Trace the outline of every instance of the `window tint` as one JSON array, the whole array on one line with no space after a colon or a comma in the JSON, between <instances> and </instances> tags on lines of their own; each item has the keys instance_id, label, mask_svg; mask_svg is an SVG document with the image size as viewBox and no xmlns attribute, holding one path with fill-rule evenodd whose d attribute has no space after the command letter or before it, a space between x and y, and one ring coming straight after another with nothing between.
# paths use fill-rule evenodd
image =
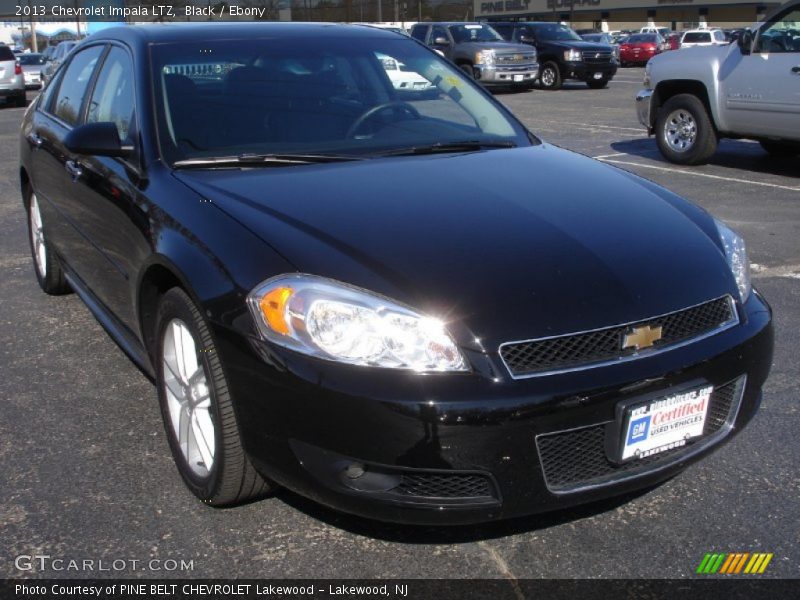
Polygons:
<instances>
[{"instance_id":1,"label":"window tint","mask_svg":"<svg viewBox=\"0 0 800 600\"><path fill-rule=\"evenodd\" d=\"M686 43L707 43L711 41L711 37L710 33L704 32L688 32L684 35L683 42Z\"/></svg>"},{"instance_id":2,"label":"window tint","mask_svg":"<svg viewBox=\"0 0 800 600\"><path fill-rule=\"evenodd\" d=\"M0 45L0 61L5 61L16 60L16 58L12 51L9 47L4 45Z\"/></svg>"},{"instance_id":3,"label":"window tint","mask_svg":"<svg viewBox=\"0 0 800 600\"><path fill-rule=\"evenodd\" d=\"M116 124L121 140L126 141L130 132L130 128L134 115L134 98L132 65L128 54L120 48L114 46L107 56L100 71L89 106L86 122L112 122Z\"/></svg>"},{"instance_id":4,"label":"window tint","mask_svg":"<svg viewBox=\"0 0 800 600\"><path fill-rule=\"evenodd\" d=\"M411 31L411 35L413 38L423 42L425 41L425 39L428 27L426 26L414 26Z\"/></svg>"},{"instance_id":5,"label":"window tint","mask_svg":"<svg viewBox=\"0 0 800 600\"><path fill-rule=\"evenodd\" d=\"M68 124L73 125L78 122L80 115L80 109L85 92L92 75L95 66L104 49L104 46L93 46L80 52L73 57L61 79L61 83L55 101L54 114Z\"/></svg>"},{"instance_id":6,"label":"window tint","mask_svg":"<svg viewBox=\"0 0 800 600\"><path fill-rule=\"evenodd\" d=\"M800 53L800 9L795 9L778 17L778 19L767 26L761 33L758 40L757 51L761 52L776 53Z\"/></svg>"},{"instance_id":7,"label":"window tint","mask_svg":"<svg viewBox=\"0 0 800 600\"><path fill-rule=\"evenodd\" d=\"M40 54L31 53L29 54L23 54L19 56L19 60L21 65L41 65L45 64L44 56Z\"/></svg>"}]
</instances>

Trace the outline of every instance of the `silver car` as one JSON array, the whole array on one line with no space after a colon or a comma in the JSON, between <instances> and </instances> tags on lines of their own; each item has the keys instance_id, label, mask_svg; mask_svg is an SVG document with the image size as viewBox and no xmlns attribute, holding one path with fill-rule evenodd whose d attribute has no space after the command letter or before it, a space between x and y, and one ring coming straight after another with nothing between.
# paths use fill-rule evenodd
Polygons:
<instances>
[{"instance_id":1,"label":"silver car","mask_svg":"<svg viewBox=\"0 0 800 600\"><path fill-rule=\"evenodd\" d=\"M16 55L12 52L11 48L5 45L0 45L0 98L5 99L6 103L13 103L17 106L26 106L26 91L23 71Z\"/></svg>"},{"instance_id":2,"label":"silver car","mask_svg":"<svg viewBox=\"0 0 800 600\"><path fill-rule=\"evenodd\" d=\"M78 42L74 41L63 41L57 45L51 56L47 61L47 63L42 71L42 83L46 84L61 64Z\"/></svg>"},{"instance_id":3,"label":"silver car","mask_svg":"<svg viewBox=\"0 0 800 600\"><path fill-rule=\"evenodd\" d=\"M26 89L38 89L42 87L42 82L41 73L45 66L46 62L44 55L39 53L27 53L18 55L19 61L23 71L24 78Z\"/></svg>"}]
</instances>

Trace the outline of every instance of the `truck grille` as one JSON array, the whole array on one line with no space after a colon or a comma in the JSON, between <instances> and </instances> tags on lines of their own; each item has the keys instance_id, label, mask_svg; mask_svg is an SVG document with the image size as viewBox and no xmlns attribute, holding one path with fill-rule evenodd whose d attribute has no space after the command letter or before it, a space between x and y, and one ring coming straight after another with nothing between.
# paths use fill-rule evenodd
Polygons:
<instances>
[{"instance_id":1,"label":"truck grille","mask_svg":"<svg viewBox=\"0 0 800 600\"><path fill-rule=\"evenodd\" d=\"M517 53L496 54L495 61L498 66L507 66L526 65L536 63L536 52L521 52Z\"/></svg>"},{"instance_id":2,"label":"truck grille","mask_svg":"<svg viewBox=\"0 0 800 600\"><path fill-rule=\"evenodd\" d=\"M583 51L582 56L583 62L594 64L610 63L613 53L612 51Z\"/></svg>"},{"instance_id":3,"label":"truck grille","mask_svg":"<svg viewBox=\"0 0 800 600\"><path fill-rule=\"evenodd\" d=\"M724 436L735 418L744 389L745 377L742 377L716 388L711 395L703 436L683 446L637 460L620 464L613 463L607 457L605 449L606 426L615 426L614 422L594 425L573 430L540 435L535 439L547 487L553 492L564 493L587 487L611 484L625 478L636 476L680 460L683 456L699 445L707 445Z\"/></svg>"},{"instance_id":4,"label":"truck grille","mask_svg":"<svg viewBox=\"0 0 800 600\"><path fill-rule=\"evenodd\" d=\"M500 355L513 377L525 377L607 364L653 352L698 339L725 329L739 322L733 301L729 295L699 305L646 320L584 332L534 340L504 343L500 348ZM647 325L652 328L661 327L662 335L655 345L638 353L634 348L623 349L624 336L634 328Z\"/></svg>"}]
</instances>

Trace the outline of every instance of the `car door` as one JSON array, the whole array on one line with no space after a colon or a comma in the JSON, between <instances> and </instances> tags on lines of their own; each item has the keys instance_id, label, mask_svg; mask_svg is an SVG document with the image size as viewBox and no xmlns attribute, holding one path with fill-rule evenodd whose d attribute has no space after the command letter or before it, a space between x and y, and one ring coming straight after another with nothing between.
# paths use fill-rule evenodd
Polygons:
<instances>
[{"instance_id":1,"label":"car door","mask_svg":"<svg viewBox=\"0 0 800 600\"><path fill-rule=\"evenodd\" d=\"M26 140L31 146L31 181L48 228L48 238L71 269L79 273L85 272L85 262L90 253L90 247L85 232L85 218L71 196L71 175L67 172L69 156L63 142L65 137L79 121L87 92L97 64L105 49L105 45L93 45L78 52L47 87L36 105L30 129L26 134Z\"/></svg>"},{"instance_id":2,"label":"car door","mask_svg":"<svg viewBox=\"0 0 800 600\"><path fill-rule=\"evenodd\" d=\"M137 151L137 123L135 105L133 61L127 49L118 45L112 45L105 56L90 94L84 123L112 123L116 126L122 145L133 147L134 151L130 158L120 158L79 155L71 156L74 168L69 195L74 206L80 212L85 234L93 250L86 258L85 282L104 305L130 328L135 328L129 279L137 273L132 256L134 230L130 218L131 207L142 181Z\"/></svg>"},{"instance_id":3,"label":"car door","mask_svg":"<svg viewBox=\"0 0 800 600\"><path fill-rule=\"evenodd\" d=\"M800 37L795 26L800 20L800 8L795 4L761 26L757 32L751 53L743 55L738 48L732 49L720 72L720 89L726 110L725 119L725 128L728 132L754 136L771 136L800 140Z\"/></svg>"}]
</instances>

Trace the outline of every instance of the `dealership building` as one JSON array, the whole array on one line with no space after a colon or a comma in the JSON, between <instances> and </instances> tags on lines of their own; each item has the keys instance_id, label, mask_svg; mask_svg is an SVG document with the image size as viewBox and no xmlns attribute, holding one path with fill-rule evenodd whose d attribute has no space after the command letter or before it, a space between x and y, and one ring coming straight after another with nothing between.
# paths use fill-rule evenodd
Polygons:
<instances>
[{"instance_id":1,"label":"dealership building","mask_svg":"<svg viewBox=\"0 0 800 600\"><path fill-rule=\"evenodd\" d=\"M707 26L732 27L750 26L782 3L778 2L753 2L749 0L582 0L474 0L474 14L476 19L489 21L514 20L559 21L570 24L576 29L589 28L600 30L638 29L644 26L653 25L678 30Z\"/></svg>"}]
</instances>

